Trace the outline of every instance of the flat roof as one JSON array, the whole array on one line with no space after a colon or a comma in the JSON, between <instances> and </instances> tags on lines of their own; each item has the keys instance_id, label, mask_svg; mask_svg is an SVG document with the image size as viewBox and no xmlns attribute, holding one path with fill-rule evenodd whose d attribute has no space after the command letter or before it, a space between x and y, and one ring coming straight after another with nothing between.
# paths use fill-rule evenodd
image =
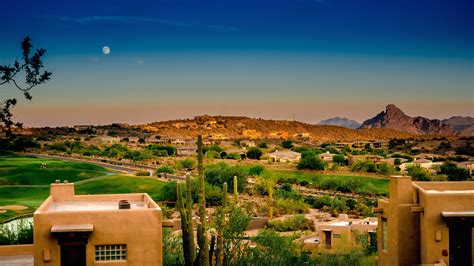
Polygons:
<instances>
[{"instance_id":1,"label":"flat roof","mask_svg":"<svg viewBox=\"0 0 474 266\"><path fill-rule=\"evenodd\" d=\"M115 210L119 210L119 202L117 201L64 201L59 202L53 202L46 211L57 211L61 212L72 211L92 211ZM130 209L146 209L147 207L143 201L130 201Z\"/></svg>"}]
</instances>

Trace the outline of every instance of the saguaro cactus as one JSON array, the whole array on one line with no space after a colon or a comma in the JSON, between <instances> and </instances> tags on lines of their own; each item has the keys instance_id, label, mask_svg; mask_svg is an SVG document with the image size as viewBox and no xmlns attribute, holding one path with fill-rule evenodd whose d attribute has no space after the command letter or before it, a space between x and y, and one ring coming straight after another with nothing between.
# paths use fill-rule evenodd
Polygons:
<instances>
[{"instance_id":1,"label":"saguaro cactus","mask_svg":"<svg viewBox=\"0 0 474 266\"><path fill-rule=\"evenodd\" d=\"M267 203L268 211L268 219L271 220L272 220L273 216L273 186L272 184L268 184L268 193L269 195Z\"/></svg>"},{"instance_id":2,"label":"saguaro cactus","mask_svg":"<svg viewBox=\"0 0 474 266\"><path fill-rule=\"evenodd\" d=\"M207 231L206 211L205 192L205 186L203 162L203 149L202 136L198 134L198 166L199 188L199 204L200 226L200 230L198 230L198 240L200 252L199 251L200 257L200 265L205 266L209 266L210 263L209 258L209 243L206 235Z\"/></svg>"},{"instance_id":3,"label":"saguaro cactus","mask_svg":"<svg viewBox=\"0 0 474 266\"><path fill-rule=\"evenodd\" d=\"M217 228L218 232L217 241L217 255L216 262L217 266L221 266L223 265L224 253L224 236L225 216L227 204L227 184L228 183L224 182L223 187L222 194L223 192L222 199L222 207L220 208L219 219Z\"/></svg>"},{"instance_id":4,"label":"saguaro cactus","mask_svg":"<svg viewBox=\"0 0 474 266\"><path fill-rule=\"evenodd\" d=\"M195 257L194 242L194 236L192 220L192 201L190 196L192 192L191 190L190 179L189 175L187 175L186 180L186 203L184 206L184 198L182 192L183 184L179 183L177 185L177 206L180 213L181 218L181 222L183 245L183 250L185 262L185 265L193 265Z\"/></svg>"},{"instance_id":5,"label":"saguaro cactus","mask_svg":"<svg viewBox=\"0 0 474 266\"><path fill-rule=\"evenodd\" d=\"M234 202L237 206L238 202L238 195L239 197L238 190L238 181L237 176L234 176L233 182L234 188Z\"/></svg>"}]
</instances>

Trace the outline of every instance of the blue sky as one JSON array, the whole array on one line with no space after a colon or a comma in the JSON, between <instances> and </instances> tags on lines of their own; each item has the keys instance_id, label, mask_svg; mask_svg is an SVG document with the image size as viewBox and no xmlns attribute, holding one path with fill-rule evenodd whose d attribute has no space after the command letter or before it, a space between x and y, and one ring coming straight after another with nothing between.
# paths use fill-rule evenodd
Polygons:
<instances>
[{"instance_id":1,"label":"blue sky","mask_svg":"<svg viewBox=\"0 0 474 266\"><path fill-rule=\"evenodd\" d=\"M20 55L19 43L25 35L31 36L35 45L48 49L44 64L55 73L51 82L34 90L32 103L20 102L15 114L28 125L61 125L120 122L139 123L164 119L183 118L201 114L223 114L282 119L291 119L294 112L298 120L313 122L333 116L344 116L361 121L380 112L388 102L397 104L409 114L440 118L456 115L474 115L474 72L473 68L474 36L473 1L404 1L363 0L359 1L327 0L247 1L145 0L46 1L3 0L3 24L0 45L0 64L7 64ZM2 96L21 96L11 88L2 88ZM111 53L103 56L101 49L105 44L111 47Z\"/></svg>"}]
</instances>

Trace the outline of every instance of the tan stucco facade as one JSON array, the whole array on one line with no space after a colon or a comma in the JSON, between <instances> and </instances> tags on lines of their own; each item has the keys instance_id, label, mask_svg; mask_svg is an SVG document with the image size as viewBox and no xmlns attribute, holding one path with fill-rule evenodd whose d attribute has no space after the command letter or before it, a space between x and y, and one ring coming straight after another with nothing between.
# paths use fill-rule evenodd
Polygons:
<instances>
[{"instance_id":1,"label":"tan stucco facade","mask_svg":"<svg viewBox=\"0 0 474 266\"><path fill-rule=\"evenodd\" d=\"M356 240L356 235L369 234L369 239L372 232L375 238L375 232L377 228L377 222L376 218L356 219L349 219L347 214L341 214L338 219L324 223L319 224L317 229L320 241L319 252L334 252L349 251L357 247L358 244Z\"/></svg>"},{"instance_id":2,"label":"tan stucco facade","mask_svg":"<svg viewBox=\"0 0 474 266\"><path fill-rule=\"evenodd\" d=\"M454 256L450 248L450 228L452 237L454 237L454 230L464 230L462 234L470 237L471 246L469 250L469 244L464 244L470 254L471 261L468 265L474 264L474 248L473 231L471 226L474 212L474 182L412 182L411 178L406 176L392 176L390 180L390 200L379 200L374 212L378 213L378 265L412 265L416 264L431 265L453 265ZM451 221L455 222L453 227Z\"/></svg>"},{"instance_id":3,"label":"tan stucco facade","mask_svg":"<svg viewBox=\"0 0 474 266\"><path fill-rule=\"evenodd\" d=\"M85 249L86 265L162 265L162 225L161 208L146 194L121 194L99 195L74 195L74 184L51 184L51 196L38 208L34 215L34 266L46 265L51 266L61 265L61 250L68 241L74 242L77 237L86 242ZM103 245L120 245L125 248L126 255L123 259L115 260L97 260L98 247ZM118 205L120 200L127 200L131 205L130 209L119 209Z\"/></svg>"}]
</instances>

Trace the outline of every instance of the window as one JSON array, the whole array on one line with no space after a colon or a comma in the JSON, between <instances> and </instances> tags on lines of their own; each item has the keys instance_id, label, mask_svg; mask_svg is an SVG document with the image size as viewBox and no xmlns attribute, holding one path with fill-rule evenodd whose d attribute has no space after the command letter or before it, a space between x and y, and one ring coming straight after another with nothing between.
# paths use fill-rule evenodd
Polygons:
<instances>
[{"instance_id":1,"label":"window","mask_svg":"<svg viewBox=\"0 0 474 266\"><path fill-rule=\"evenodd\" d=\"M95 248L95 259L96 261L117 260L125 260L127 256L126 245L124 244L117 244L113 245L96 245Z\"/></svg>"},{"instance_id":2,"label":"window","mask_svg":"<svg viewBox=\"0 0 474 266\"><path fill-rule=\"evenodd\" d=\"M387 220L386 218L382 218L382 249L385 251L389 250L388 249L388 238L387 233L388 235L388 229Z\"/></svg>"}]
</instances>

